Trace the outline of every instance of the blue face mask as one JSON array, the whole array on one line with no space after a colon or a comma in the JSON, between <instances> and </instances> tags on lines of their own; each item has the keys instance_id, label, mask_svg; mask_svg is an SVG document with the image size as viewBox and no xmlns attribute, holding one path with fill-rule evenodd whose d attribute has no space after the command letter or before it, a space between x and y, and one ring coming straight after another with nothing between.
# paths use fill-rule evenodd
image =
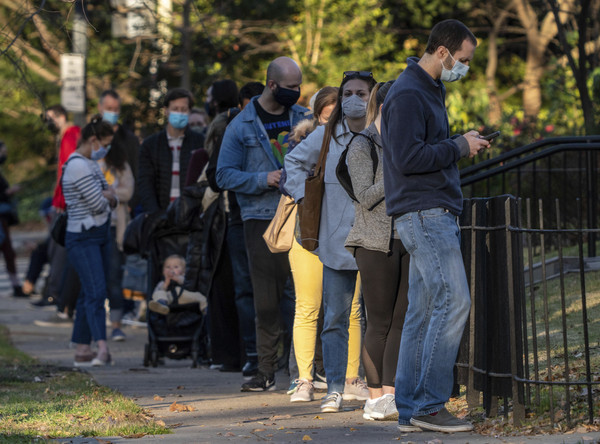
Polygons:
<instances>
[{"instance_id":1,"label":"blue face mask","mask_svg":"<svg viewBox=\"0 0 600 444\"><path fill-rule=\"evenodd\" d=\"M184 113L174 112L170 112L168 117L168 121L170 125L174 128L178 129L182 129L186 127L188 123L189 115L190 114Z\"/></svg>"},{"instance_id":2,"label":"blue face mask","mask_svg":"<svg viewBox=\"0 0 600 444\"><path fill-rule=\"evenodd\" d=\"M104 158L111 148L111 144L109 144L105 147L101 145L100 146L97 150L92 150L91 156L91 160L97 161Z\"/></svg>"},{"instance_id":3,"label":"blue face mask","mask_svg":"<svg viewBox=\"0 0 600 444\"><path fill-rule=\"evenodd\" d=\"M449 55L454 62L452 69L446 69L442 61L442 71L441 75L440 80L447 82L453 82L458 80L462 78L466 75L469 70L469 66L464 64L459 61L455 60L453 56L450 53Z\"/></svg>"},{"instance_id":4,"label":"blue face mask","mask_svg":"<svg viewBox=\"0 0 600 444\"><path fill-rule=\"evenodd\" d=\"M116 125L118 121L119 115L120 114L115 112L109 111L104 111L102 115L104 121L105 121L112 125Z\"/></svg>"}]
</instances>

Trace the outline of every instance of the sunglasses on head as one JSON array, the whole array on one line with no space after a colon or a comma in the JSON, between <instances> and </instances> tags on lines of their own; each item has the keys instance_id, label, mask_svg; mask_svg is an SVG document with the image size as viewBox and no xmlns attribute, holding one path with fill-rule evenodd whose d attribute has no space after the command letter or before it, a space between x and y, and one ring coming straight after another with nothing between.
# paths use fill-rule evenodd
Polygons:
<instances>
[{"instance_id":1,"label":"sunglasses on head","mask_svg":"<svg viewBox=\"0 0 600 444\"><path fill-rule=\"evenodd\" d=\"M368 71L345 71L343 74L343 78L352 77L354 77L373 78L373 76L372 72Z\"/></svg>"}]
</instances>

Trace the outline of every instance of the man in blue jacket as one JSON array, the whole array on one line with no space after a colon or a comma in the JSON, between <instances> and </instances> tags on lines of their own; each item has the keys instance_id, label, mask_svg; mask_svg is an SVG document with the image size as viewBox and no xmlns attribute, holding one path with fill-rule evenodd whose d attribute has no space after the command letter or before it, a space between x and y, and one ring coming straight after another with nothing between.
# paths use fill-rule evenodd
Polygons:
<instances>
[{"instance_id":1,"label":"man in blue jacket","mask_svg":"<svg viewBox=\"0 0 600 444\"><path fill-rule=\"evenodd\" d=\"M478 43L471 31L458 20L444 20L432 29L425 52L421 59L409 57L407 68L394 83L385 100L382 112L382 128L385 198L388 215L393 216L395 227L410 256L409 289L409 305L403 329L396 376L396 403L399 415L399 429L404 432L422 429L446 432L470 431L473 425L452 415L444 408L453 387L453 369L466 320L470 310L470 297L460 247L457 217L462 212L462 196L457 162L463 157L472 157L489 145L475 130L450 138L445 101L445 88L443 83L458 80L466 74Z\"/></svg>"},{"instance_id":2,"label":"man in blue jacket","mask_svg":"<svg viewBox=\"0 0 600 444\"><path fill-rule=\"evenodd\" d=\"M270 63L267 70L266 86L260 96L254 98L235 118L227 127L222 142L217 165L216 182L222 189L235 191L240 208L253 288L256 317L256 343L258 358L258 374L242 386L242 391L263 391L275 388L274 374L277 369L277 347L280 334L281 314L283 310L284 322L291 333L294 310L294 300L284 289L287 281L292 279L287 253L270 253L262 236L274 216L280 198L279 185L284 156L287 152L289 132L299 121L308 117L308 110L295 104L300 96L300 86L302 82L302 73L296 62L286 57L279 57Z\"/></svg>"}]
</instances>

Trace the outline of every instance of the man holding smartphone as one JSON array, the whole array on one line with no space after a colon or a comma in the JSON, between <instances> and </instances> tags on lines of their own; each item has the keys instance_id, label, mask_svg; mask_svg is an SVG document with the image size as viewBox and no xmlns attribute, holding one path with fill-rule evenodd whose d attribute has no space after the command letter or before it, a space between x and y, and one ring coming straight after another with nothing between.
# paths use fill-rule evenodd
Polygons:
<instances>
[{"instance_id":1,"label":"man holding smartphone","mask_svg":"<svg viewBox=\"0 0 600 444\"><path fill-rule=\"evenodd\" d=\"M453 387L453 369L470 305L470 295L461 254L457 218L462 210L462 195L457 162L464 157L472 157L490 144L475 131L450 137L443 82L457 81L467 73L477 45L477 39L464 24L456 20L445 20L433 27L423 58L409 58L407 67L394 83L385 100L382 113L383 166L387 214L394 217L394 226L410 256L409 289L408 293L409 305L403 328L396 377L396 403L399 415L399 429L403 432L424 429L445 432L469 431L474 427L468 422L454 417L444 408Z\"/></svg>"}]
</instances>

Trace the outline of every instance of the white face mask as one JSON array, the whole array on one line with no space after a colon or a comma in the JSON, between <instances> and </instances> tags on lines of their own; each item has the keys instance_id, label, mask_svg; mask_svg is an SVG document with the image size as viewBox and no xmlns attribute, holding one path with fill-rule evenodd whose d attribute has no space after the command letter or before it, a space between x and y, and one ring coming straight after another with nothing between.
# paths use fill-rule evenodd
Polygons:
<instances>
[{"instance_id":1,"label":"white face mask","mask_svg":"<svg viewBox=\"0 0 600 444\"><path fill-rule=\"evenodd\" d=\"M464 77L467 73L470 67L460 62L455 60L453 56L449 52L449 56L450 56L454 62L452 69L446 69L444 66L443 61L441 61L442 65L442 72L440 78L442 81L449 82L453 82L458 80Z\"/></svg>"},{"instance_id":2,"label":"white face mask","mask_svg":"<svg viewBox=\"0 0 600 444\"><path fill-rule=\"evenodd\" d=\"M347 97L342 100L342 110L345 116L351 119L356 119L365 117L366 113L367 103L358 96L354 94Z\"/></svg>"}]
</instances>

